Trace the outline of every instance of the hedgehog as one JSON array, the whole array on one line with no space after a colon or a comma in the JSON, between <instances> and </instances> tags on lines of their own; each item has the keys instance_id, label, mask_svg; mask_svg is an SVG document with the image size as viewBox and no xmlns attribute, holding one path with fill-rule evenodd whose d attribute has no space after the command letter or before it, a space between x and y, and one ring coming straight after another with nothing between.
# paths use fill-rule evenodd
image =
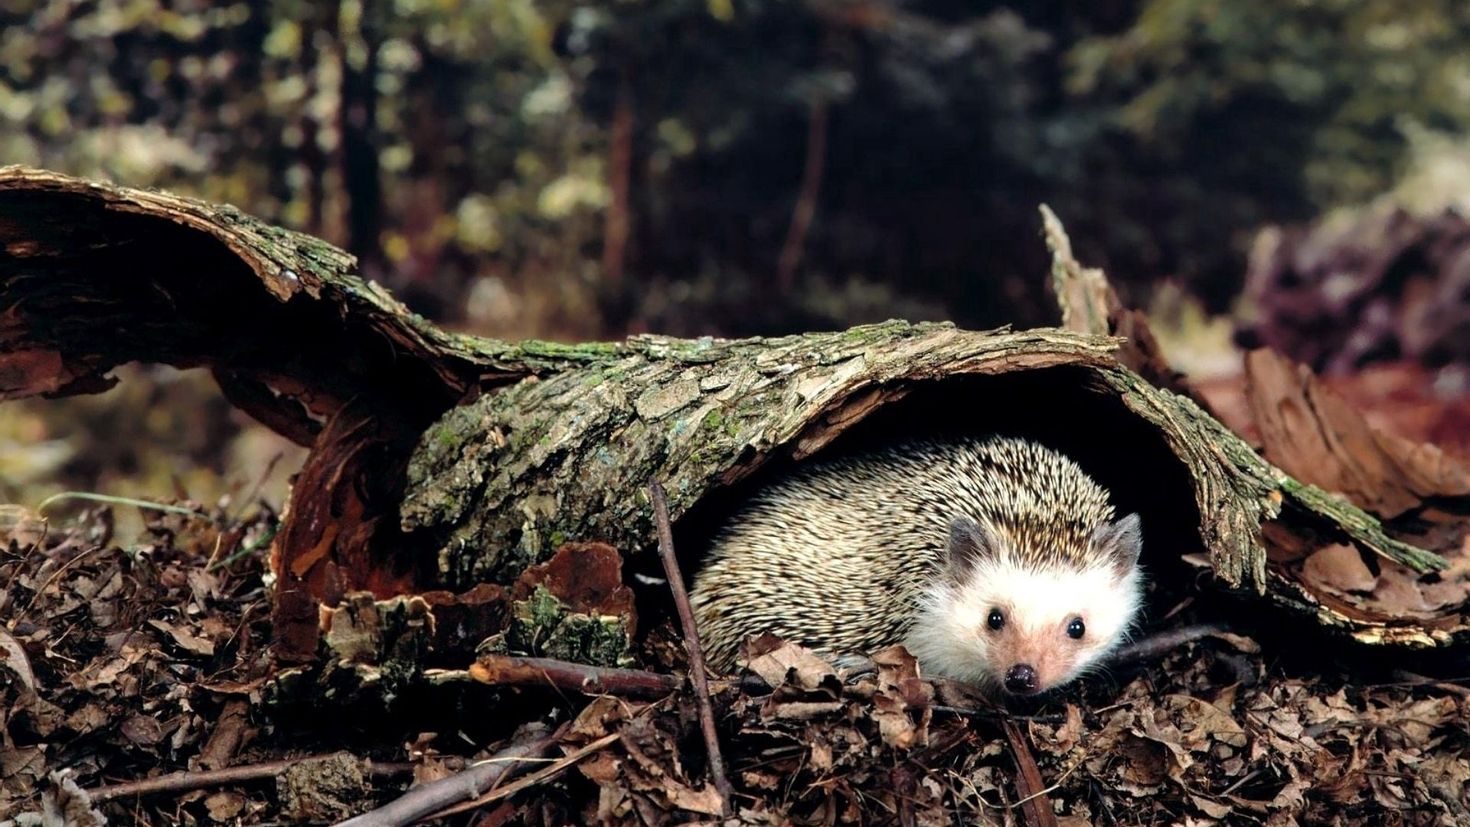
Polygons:
<instances>
[{"instance_id":1,"label":"hedgehog","mask_svg":"<svg viewBox=\"0 0 1470 827\"><path fill-rule=\"evenodd\" d=\"M1107 491L1065 455L1026 438L993 437L909 441L801 466L752 495L713 533L706 560L693 583L691 602L707 660L714 669L732 671L744 639L765 631L808 646L839 664L850 664L880 649L902 642L925 673L1026 696L1065 684L1103 661L1126 638L1142 601L1143 577L1138 564L1142 537L1137 513L1117 519Z\"/></svg>"}]
</instances>

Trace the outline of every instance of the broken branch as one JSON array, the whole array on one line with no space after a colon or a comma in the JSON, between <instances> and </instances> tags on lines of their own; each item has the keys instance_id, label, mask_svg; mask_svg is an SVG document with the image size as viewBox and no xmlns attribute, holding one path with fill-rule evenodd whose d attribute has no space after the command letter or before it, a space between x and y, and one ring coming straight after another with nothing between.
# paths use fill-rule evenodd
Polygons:
<instances>
[{"instance_id":1,"label":"broken branch","mask_svg":"<svg viewBox=\"0 0 1470 827\"><path fill-rule=\"evenodd\" d=\"M100 803L120 798L151 795L161 793L179 793L212 787L239 784L271 779L293 766L301 763L332 758L334 753L300 758L286 759L200 772L184 771L151 778L101 786L87 791L92 803ZM412 771L412 765L405 763L384 763L365 761L369 774L382 778L398 776Z\"/></svg>"},{"instance_id":2,"label":"broken branch","mask_svg":"<svg viewBox=\"0 0 1470 827\"><path fill-rule=\"evenodd\" d=\"M1127 644L1119 648L1109 660L1110 665L1125 665L1159 657L1186 644L1206 638L1225 634L1229 631L1223 625L1206 623L1183 626L1156 634Z\"/></svg>"},{"instance_id":3,"label":"broken branch","mask_svg":"<svg viewBox=\"0 0 1470 827\"><path fill-rule=\"evenodd\" d=\"M554 746L560 733L546 734L543 728L537 736L520 741L455 775L412 788L402 796L386 805L342 822L337 827L397 827L414 822L437 811L469 799L475 799L508 778L521 772L529 762L543 758Z\"/></svg>"},{"instance_id":4,"label":"broken branch","mask_svg":"<svg viewBox=\"0 0 1470 827\"><path fill-rule=\"evenodd\" d=\"M649 488L657 531L659 552L673 595L686 642L691 664L691 678L695 689L702 729L708 752L711 779L722 799L722 815L729 815L732 788L725 774L724 762L720 750L710 696L706 666L692 609L675 553L666 495L662 485L654 480Z\"/></svg>"},{"instance_id":5,"label":"broken branch","mask_svg":"<svg viewBox=\"0 0 1470 827\"><path fill-rule=\"evenodd\" d=\"M483 654L467 671L476 680L490 685L513 686L548 686L589 695L607 694L635 698L657 698L679 690L684 682L675 676L642 670L594 666L545 658L521 657L496 654Z\"/></svg>"}]
</instances>

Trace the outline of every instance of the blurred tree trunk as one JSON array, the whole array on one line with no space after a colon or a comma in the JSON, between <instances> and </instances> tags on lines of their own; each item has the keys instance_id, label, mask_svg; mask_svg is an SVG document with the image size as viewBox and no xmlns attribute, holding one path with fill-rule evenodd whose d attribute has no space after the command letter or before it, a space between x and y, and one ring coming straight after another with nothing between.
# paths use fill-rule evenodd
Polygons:
<instances>
[{"instance_id":1,"label":"blurred tree trunk","mask_svg":"<svg viewBox=\"0 0 1470 827\"><path fill-rule=\"evenodd\" d=\"M377 139L377 95L376 82L383 27L383 0L361 0L361 17L356 31L348 31L343 25L338 2L339 47L342 54L342 76L340 116L344 186L348 195L348 250L358 258L362 271L371 277L381 277L386 266L381 243L383 210Z\"/></svg>"},{"instance_id":2,"label":"blurred tree trunk","mask_svg":"<svg viewBox=\"0 0 1470 827\"><path fill-rule=\"evenodd\" d=\"M630 208L630 187L634 153L635 111L630 74L631 70L625 67L622 72L610 130L609 183L611 198L607 214L602 260L602 275L608 285L615 286L621 284L631 223Z\"/></svg>"},{"instance_id":3,"label":"blurred tree trunk","mask_svg":"<svg viewBox=\"0 0 1470 827\"><path fill-rule=\"evenodd\" d=\"M320 85L320 66L319 53L315 47L318 33L330 29L324 23L324 14L334 12L334 4L328 4L324 7L317 7L301 21L301 41L297 58L297 69L305 85L299 120L301 143L298 149L298 156L305 169L305 199L307 214L305 232L318 236L323 235L328 157L321 145L320 136L321 126L309 103L316 98Z\"/></svg>"},{"instance_id":4,"label":"blurred tree trunk","mask_svg":"<svg viewBox=\"0 0 1470 827\"><path fill-rule=\"evenodd\" d=\"M828 127L828 103L820 99L812 102L802 179L789 230L778 259L777 273L779 289L784 293L791 289L804 249L807 236L816 211L825 167Z\"/></svg>"}]
</instances>

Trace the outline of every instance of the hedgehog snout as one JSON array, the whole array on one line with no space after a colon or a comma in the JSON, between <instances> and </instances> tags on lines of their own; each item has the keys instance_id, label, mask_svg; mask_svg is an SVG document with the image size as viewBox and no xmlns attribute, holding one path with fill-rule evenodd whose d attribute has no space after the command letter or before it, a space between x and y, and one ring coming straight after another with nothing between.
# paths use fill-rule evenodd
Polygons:
<instances>
[{"instance_id":1,"label":"hedgehog snout","mask_svg":"<svg viewBox=\"0 0 1470 827\"><path fill-rule=\"evenodd\" d=\"M1007 691L1017 694L1027 695L1036 693L1039 689L1037 672L1033 665L1022 663L1011 666L1005 674L1003 684Z\"/></svg>"}]
</instances>

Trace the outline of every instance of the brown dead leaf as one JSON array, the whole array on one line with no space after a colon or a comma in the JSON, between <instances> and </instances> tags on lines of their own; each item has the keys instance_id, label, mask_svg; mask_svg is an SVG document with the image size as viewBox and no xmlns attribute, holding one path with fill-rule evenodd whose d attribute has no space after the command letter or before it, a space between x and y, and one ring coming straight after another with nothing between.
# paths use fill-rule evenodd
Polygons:
<instances>
[{"instance_id":1,"label":"brown dead leaf","mask_svg":"<svg viewBox=\"0 0 1470 827\"><path fill-rule=\"evenodd\" d=\"M1119 775L1122 781L1122 788L1134 795L1150 795L1159 791L1168 776L1165 766L1165 749L1157 742L1142 738L1135 738L1122 743L1116 755L1122 759L1123 767Z\"/></svg>"},{"instance_id":2,"label":"brown dead leaf","mask_svg":"<svg viewBox=\"0 0 1470 827\"><path fill-rule=\"evenodd\" d=\"M629 718L619 728L620 742L629 760L621 765L623 779L632 790L656 796L668 806L705 815L719 815L722 810L723 802L717 790L710 785L695 789L685 777L676 741L653 724L651 719L644 717Z\"/></svg>"},{"instance_id":3,"label":"brown dead leaf","mask_svg":"<svg viewBox=\"0 0 1470 827\"><path fill-rule=\"evenodd\" d=\"M23 506L12 504L0 504L0 548L6 547L13 541L20 550L27 550L40 543L47 534L47 521L37 513Z\"/></svg>"},{"instance_id":4,"label":"brown dead leaf","mask_svg":"<svg viewBox=\"0 0 1470 827\"><path fill-rule=\"evenodd\" d=\"M20 685L25 691L26 695L34 695L37 688L36 679L29 660L21 643L12 635L0 626L0 669L6 670Z\"/></svg>"},{"instance_id":5,"label":"brown dead leaf","mask_svg":"<svg viewBox=\"0 0 1470 827\"><path fill-rule=\"evenodd\" d=\"M878 667L878 691L873 698L875 708L873 716L878 723L881 736L885 744L904 749L927 744L929 724L932 716L933 685L919 678L916 659L901 646L893 646L874 654L873 659Z\"/></svg>"},{"instance_id":6,"label":"brown dead leaf","mask_svg":"<svg viewBox=\"0 0 1470 827\"><path fill-rule=\"evenodd\" d=\"M1271 350L1259 349L1246 355L1247 393L1266 458L1299 480L1345 495L1349 501L1382 517L1393 518L1433 497L1462 497L1470 494L1470 471L1433 445L1416 443L1372 428L1364 417L1316 378L1309 368L1294 363Z\"/></svg>"},{"instance_id":7,"label":"brown dead leaf","mask_svg":"<svg viewBox=\"0 0 1470 827\"><path fill-rule=\"evenodd\" d=\"M1222 802L1212 800L1196 794L1190 794L1189 798L1191 803L1209 818L1218 820L1226 818L1234 810L1231 806Z\"/></svg>"},{"instance_id":8,"label":"brown dead leaf","mask_svg":"<svg viewBox=\"0 0 1470 827\"><path fill-rule=\"evenodd\" d=\"M763 635L749 642L749 668L770 686L774 688L786 685L805 690L814 690L824 686L841 685L832 666L806 648L793 644L783 642L771 635Z\"/></svg>"},{"instance_id":9,"label":"brown dead leaf","mask_svg":"<svg viewBox=\"0 0 1470 827\"><path fill-rule=\"evenodd\" d=\"M231 791L219 791L210 794L205 799L204 803L210 819L216 822L228 822L238 817L245 807L246 801L244 795Z\"/></svg>"},{"instance_id":10,"label":"brown dead leaf","mask_svg":"<svg viewBox=\"0 0 1470 827\"><path fill-rule=\"evenodd\" d=\"M148 620L148 625L167 635L177 648L190 654L202 657L212 657L214 653L214 644L210 641L195 635L183 628L159 619Z\"/></svg>"},{"instance_id":11,"label":"brown dead leaf","mask_svg":"<svg viewBox=\"0 0 1470 827\"><path fill-rule=\"evenodd\" d=\"M610 734L619 722L624 721L632 713L641 708L641 705L631 705L625 701L610 695L602 695L593 698L581 711L571 724L570 733L578 740L592 741Z\"/></svg>"},{"instance_id":12,"label":"brown dead leaf","mask_svg":"<svg viewBox=\"0 0 1470 827\"><path fill-rule=\"evenodd\" d=\"M1321 548L1309 556L1303 565L1302 578L1304 582L1318 588L1342 594L1354 592L1371 592L1378 580L1369 569L1355 546L1344 544L1336 544Z\"/></svg>"},{"instance_id":13,"label":"brown dead leaf","mask_svg":"<svg viewBox=\"0 0 1470 827\"><path fill-rule=\"evenodd\" d=\"M1065 714L1065 720L1059 727L1032 721L1027 724L1033 743L1051 753L1057 755L1066 755L1077 747L1085 733L1085 728L1080 708L1075 704L1067 703Z\"/></svg>"},{"instance_id":14,"label":"brown dead leaf","mask_svg":"<svg viewBox=\"0 0 1470 827\"><path fill-rule=\"evenodd\" d=\"M587 759L576 763L577 770L590 780L605 786L613 784L617 780L623 760L609 752L604 751L595 754Z\"/></svg>"},{"instance_id":15,"label":"brown dead leaf","mask_svg":"<svg viewBox=\"0 0 1470 827\"><path fill-rule=\"evenodd\" d=\"M132 743L139 746L152 746L158 744L165 737L165 732L162 726L154 717L147 715L132 715L123 721L120 726L120 732Z\"/></svg>"},{"instance_id":16,"label":"brown dead leaf","mask_svg":"<svg viewBox=\"0 0 1470 827\"><path fill-rule=\"evenodd\" d=\"M1214 744L1221 744L1237 749L1244 748L1247 743L1245 732L1231 715L1207 701L1188 695L1175 694L1165 697L1163 707L1173 713L1179 729L1190 749L1199 752L1208 752Z\"/></svg>"}]
</instances>

